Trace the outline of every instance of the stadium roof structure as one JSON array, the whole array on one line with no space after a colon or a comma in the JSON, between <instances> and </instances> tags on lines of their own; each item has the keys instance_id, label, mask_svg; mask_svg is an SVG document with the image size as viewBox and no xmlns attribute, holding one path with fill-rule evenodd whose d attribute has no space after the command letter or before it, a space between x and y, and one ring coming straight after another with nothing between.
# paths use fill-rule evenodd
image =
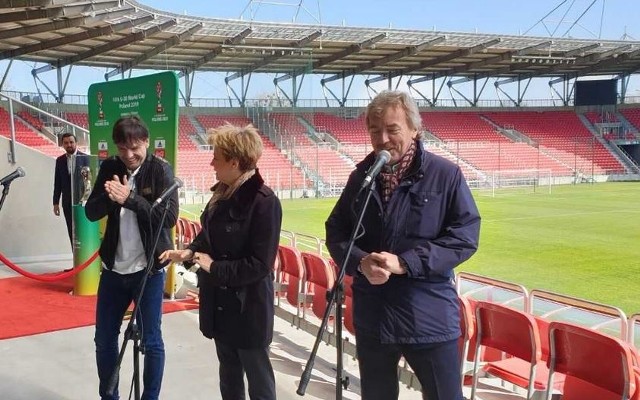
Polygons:
<instances>
[{"instance_id":1,"label":"stadium roof structure","mask_svg":"<svg viewBox=\"0 0 640 400\"><path fill-rule=\"evenodd\" d=\"M71 65L81 65L112 68L106 78L131 69L173 70L185 75L197 71L227 72L227 81L252 73L280 73L278 80L309 73L325 75L322 83L357 75L377 75L375 81L403 76L413 76L434 79L441 77L459 77L476 79L490 77L521 79L540 77L575 77L593 75L612 75L629 76L640 69L640 41L574 39L381 28L350 27L307 24L279 23L193 17L158 10L131 0L0 0L0 59L14 59L48 64L35 70L34 74Z\"/></svg>"}]
</instances>

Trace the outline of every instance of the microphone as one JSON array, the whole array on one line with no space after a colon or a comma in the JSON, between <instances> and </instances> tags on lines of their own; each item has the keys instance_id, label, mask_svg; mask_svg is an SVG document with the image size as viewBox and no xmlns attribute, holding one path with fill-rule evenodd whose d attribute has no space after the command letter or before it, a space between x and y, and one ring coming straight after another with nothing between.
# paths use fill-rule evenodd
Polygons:
<instances>
[{"instance_id":1,"label":"microphone","mask_svg":"<svg viewBox=\"0 0 640 400\"><path fill-rule=\"evenodd\" d=\"M174 178L174 183L163 192L153 203L151 208L154 208L164 202L178 189L183 186L183 181L181 180L177 177Z\"/></svg>"},{"instance_id":2,"label":"microphone","mask_svg":"<svg viewBox=\"0 0 640 400\"><path fill-rule=\"evenodd\" d=\"M20 177L22 177L26 175L26 173L22 167L18 167L15 171L4 177L4 178L0 179L0 185L8 185L14 180Z\"/></svg>"},{"instance_id":3,"label":"microphone","mask_svg":"<svg viewBox=\"0 0 640 400\"><path fill-rule=\"evenodd\" d=\"M383 166L388 163L391 158L390 152L386 150L380 150L377 155L374 163L369 169L366 174L364 181L363 181L361 189L363 189L370 185L375 178L380 172Z\"/></svg>"}]
</instances>

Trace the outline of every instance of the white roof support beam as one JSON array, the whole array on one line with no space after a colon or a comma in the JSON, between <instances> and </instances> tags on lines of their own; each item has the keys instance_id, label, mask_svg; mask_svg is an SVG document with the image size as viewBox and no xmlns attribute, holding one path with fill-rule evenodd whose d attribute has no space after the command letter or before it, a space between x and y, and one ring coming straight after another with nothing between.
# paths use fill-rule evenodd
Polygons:
<instances>
[{"instance_id":1,"label":"white roof support beam","mask_svg":"<svg viewBox=\"0 0 640 400\"><path fill-rule=\"evenodd\" d=\"M123 8L103 10L98 12L93 16L82 15L49 20L39 24L25 26L21 26L16 28L0 31L0 39L8 39L16 37L31 35L51 31L72 28L84 25L89 25L99 21L117 18L132 13L134 9L129 7Z\"/></svg>"},{"instance_id":2,"label":"white roof support beam","mask_svg":"<svg viewBox=\"0 0 640 400\"><path fill-rule=\"evenodd\" d=\"M357 44L353 44L344 50L319 60L313 63L313 68L316 69L341 59L349 55L354 54L362 50L370 47L374 44L384 39L388 36L387 33L382 33ZM279 82L290 79L294 76L300 75L304 73L307 69L300 69L289 74L286 74L280 77L276 78L278 83ZM275 79L273 83L277 83Z\"/></svg>"},{"instance_id":3,"label":"white roof support beam","mask_svg":"<svg viewBox=\"0 0 640 400\"><path fill-rule=\"evenodd\" d=\"M563 57L572 57L576 56L581 57L585 57L587 52L595 49L601 47L602 43L596 43L587 45L571 50L567 51L563 53Z\"/></svg>"},{"instance_id":4,"label":"white roof support beam","mask_svg":"<svg viewBox=\"0 0 640 400\"><path fill-rule=\"evenodd\" d=\"M17 48L0 52L0 60L11 58L15 58L23 55L53 48L82 40L90 39L111 34L120 31L148 22L154 19L153 15L148 15L137 19L109 25L88 29L80 33L70 35Z\"/></svg>"},{"instance_id":5,"label":"white roof support beam","mask_svg":"<svg viewBox=\"0 0 640 400\"><path fill-rule=\"evenodd\" d=\"M435 65L453 60L460 57L466 57L501 42L501 38L495 38L471 47L460 49L454 52L422 62L414 66L390 73L385 75L390 78L403 75L407 75L413 72Z\"/></svg>"},{"instance_id":6,"label":"white roof support beam","mask_svg":"<svg viewBox=\"0 0 640 400\"><path fill-rule=\"evenodd\" d=\"M251 67L239 72L237 72L225 78L225 82L228 82L239 77L250 73L284 56L282 53L280 54L275 54L265 57L260 61L251 66ZM295 48L300 48L312 42L323 34L321 31L315 31L306 37L291 43L288 47Z\"/></svg>"},{"instance_id":7,"label":"white roof support beam","mask_svg":"<svg viewBox=\"0 0 640 400\"><path fill-rule=\"evenodd\" d=\"M514 53L521 56L524 55L530 54L532 51L541 49L542 48L549 48L553 43L553 41L545 41L518 50Z\"/></svg>"},{"instance_id":8,"label":"white roof support beam","mask_svg":"<svg viewBox=\"0 0 640 400\"><path fill-rule=\"evenodd\" d=\"M121 3L117 0L110 0L106 1L98 1L84 2L73 5L57 4L50 7L44 7L34 8L28 7L0 14L0 23L4 23L13 22L17 23L32 20L51 18L58 18L78 14L85 12L92 12L108 8L117 7Z\"/></svg>"},{"instance_id":9,"label":"white roof support beam","mask_svg":"<svg viewBox=\"0 0 640 400\"><path fill-rule=\"evenodd\" d=\"M123 72L131 69L148 59L178 44L191 36L203 27L202 23L199 23L187 30L163 42L159 45L140 55L131 60L124 63L119 67L105 74L105 79L107 80L111 77ZM167 28L175 25L176 21L175 20L171 20L160 26L156 31L152 31L152 28L143 32L137 32L136 34L140 33L144 34L142 38L134 41L141 40ZM169 26L165 26L168 22Z\"/></svg>"},{"instance_id":10,"label":"white roof support beam","mask_svg":"<svg viewBox=\"0 0 640 400\"><path fill-rule=\"evenodd\" d=\"M372 61L357 68L345 71L322 80L326 83L339 79L358 74L376 67L384 65L402 58L412 56L419 53L424 50L439 44L446 40L446 36L441 36L419 44L415 46L409 46L402 50L379 59ZM376 82L373 80L367 80L371 83Z\"/></svg>"},{"instance_id":11,"label":"white roof support beam","mask_svg":"<svg viewBox=\"0 0 640 400\"><path fill-rule=\"evenodd\" d=\"M193 64L183 71L179 72L178 76L182 77L187 74L194 72L200 67L205 64L211 61L221 53L223 46L228 45L234 45L240 43L244 39L251 34L253 30L251 27L247 27L240 32L234 36L226 39L223 44L219 46L212 50Z\"/></svg>"}]
</instances>

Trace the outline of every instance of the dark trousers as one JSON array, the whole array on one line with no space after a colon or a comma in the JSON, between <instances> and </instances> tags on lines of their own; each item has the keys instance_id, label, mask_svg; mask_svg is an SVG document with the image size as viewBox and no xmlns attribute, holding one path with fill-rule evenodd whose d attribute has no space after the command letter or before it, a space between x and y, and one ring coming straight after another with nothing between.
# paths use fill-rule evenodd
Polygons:
<instances>
[{"instance_id":1,"label":"dark trousers","mask_svg":"<svg viewBox=\"0 0 640 400\"><path fill-rule=\"evenodd\" d=\"M399 390L398 364L401 356L405 358L419 380L422 387L423 398L430 400L463 400L462 393L459 358L458 341L456 340L440 343L414 345L392 344L381 344L379 339L368 336L356 335L356 347L359 366L361 385L361 395L363 400L390 400L398 398Z\"/></svg>"},{"instance_id":2,"label":"dark trousers","mask_svg":"<svg viewBox=\"0 0 640 400\"><path fill-rule=\"evenodd\" d=\"M243 377L245 372L247 377L249 397L252 400L276 400L275 381L274 373L269 357L269 348L245 349L239 349L228 345L218 340L215 340L217 354L219 362L219 369L220 389L223 400L245 400L245 390Z\"/></svg>"},{"instance_id":3,"label":"dark trousers","mask_svg":"<svg viewBox=\"0 0 640 400\"><path fill-rule=\"evenodd\" d=\"M71 205L66 203L63 201L63 205L62 207L66 225L67 226L68 234L71 244L73 250L73 239L72 226L73 228L72 219L72 212Z\"/></svg>"}]
</instances>

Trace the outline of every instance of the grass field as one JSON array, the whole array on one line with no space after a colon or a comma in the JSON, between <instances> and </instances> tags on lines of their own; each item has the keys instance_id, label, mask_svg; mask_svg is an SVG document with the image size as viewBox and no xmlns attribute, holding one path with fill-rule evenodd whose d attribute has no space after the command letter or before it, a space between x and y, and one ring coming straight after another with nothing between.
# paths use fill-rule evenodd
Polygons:
<instances>
[{"instance_id":1,"label":"grass field","mask_svg":"<svg viewBox=\"0 0 640 400\"><path fill-rule=\"evenodd\" d=\"M552 193L498 193L495 197L475 196L482 218L480 245L478 252L456 270L471 272L524 285L528 289L543 289L621 307L628 315L640 312L640 189L640 182L552 187ZM324 238L324 222L337 199L317 199L283 200L283 229ZM198 214L203 205L188 205L185 209Z\"/></svg>"}]
</instances>

